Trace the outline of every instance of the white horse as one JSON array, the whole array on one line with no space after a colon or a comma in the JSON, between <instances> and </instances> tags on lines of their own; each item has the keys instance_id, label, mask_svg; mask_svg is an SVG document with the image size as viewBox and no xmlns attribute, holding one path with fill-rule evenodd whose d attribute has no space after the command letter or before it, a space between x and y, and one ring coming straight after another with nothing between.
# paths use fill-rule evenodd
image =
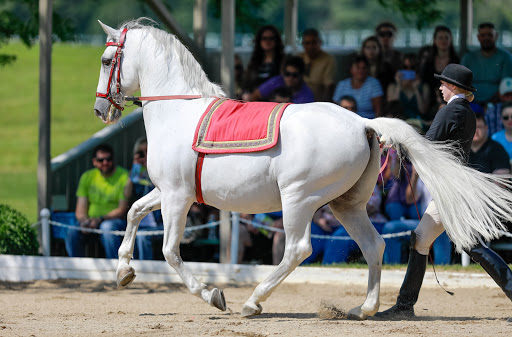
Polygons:
<instances>
[{"instance_id":1,"label":"white horse","mask_svg":"<svg viewBox=\"0 0 512 337\"><path fill-rule=\"evenodd\" d=\"M434 143L424 139L402 120L385 118L367 120L332 103L291 104L282 115L277 146L262 152L238 154L210 154L205 157L202 175L202 189L205 202L217 208L251 214L282 210L286 240L284 257L273 273L257 286L240 313L245 317L262 313L261 303L266 300L277 286L312 252L310 228L313 215L319 207L327 203L336 217L359 246L368 265L369 271L367 296L363 304L349 311L350 318L364 319L378 312L382 258L385 243L369 220L365 207L376 183L380 164L379 135L381 141L403 150L409 157L434 198L448 233L459 251L476 244L478 236L488 240L500 235L501 219L511 219L512 210L510 194L497 186L494 182L507 183L490 175L479 174L461 164L451 152L454 146ZM176 270L191 293L221 310L226 310L224 294L216 288L209 290L193 276L180 257L179 246L185 226L187 212L196 198L194 177L197 155L191 148L198 120L214 97L225 96L220 87L210 82L201 68L188 51L173 35L141 23L141 19L124 24L119 31L100 23L108 36L106 49L101 58L102 64L94 109L97 116L107 123L117 122L127 96L140 89L142 96L175 95L198 95L203 98L145 101L143 113L148 141L148 171L156 189L133 204L128 214L126 234L119 250L118 285L124 288L136 276L130 265L138 223L149 212L161 208L164 222L163 253L167 262Z\"/></svg>"}]
</instances>

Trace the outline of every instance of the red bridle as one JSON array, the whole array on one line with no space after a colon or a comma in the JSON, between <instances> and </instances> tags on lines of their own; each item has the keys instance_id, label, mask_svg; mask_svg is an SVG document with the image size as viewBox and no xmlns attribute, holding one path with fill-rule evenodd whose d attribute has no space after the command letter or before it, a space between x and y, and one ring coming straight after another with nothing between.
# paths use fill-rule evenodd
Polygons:
<instances>
[{"instance_id":1,"label":"red bridle","mask_svg":"<svg viewBox=\"0 0 512 337\"><path fill-rule=\"evenodd\" d=\"M124 100L132 101L137 105L141 106L140 101L144 100L146 101L159 100L188 99L201 98L204 96L198 95L174 95L166 96L132 97L125 97L121 92L120 76L121 64L121 59L122 49L124 46L126 35L128 29L124 28L120 35L119 42L107 42L105 46L117 46L116 52L112 60L106 94L98 92L96 93L96 97L106 98L118 109L122 111L125 109L121 105ZM111 87L114 72L117 65L116 86L116 92L112 94Z\"/></svg>"}]
</instances>

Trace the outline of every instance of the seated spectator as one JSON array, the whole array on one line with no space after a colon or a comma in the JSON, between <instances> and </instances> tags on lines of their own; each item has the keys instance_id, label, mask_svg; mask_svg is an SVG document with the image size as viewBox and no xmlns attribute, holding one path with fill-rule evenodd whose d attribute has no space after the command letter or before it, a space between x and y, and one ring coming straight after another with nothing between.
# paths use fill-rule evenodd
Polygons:
<instances>
[{"instance_id":1,"label":"seated spectator","mask_svg":"<svg viewBox=\"0 0 512 337\"><path fill-rule=\"evenodd\" d=\"M76 194L77 200L75 214L81 228L99 229L104 231L100 236L100 240L105 250L106 258L117 259L122 237L111 232L126 229L126 215L128 208L128 202L123 192L126 184L129 179L129 174L127 170L114 164L114 153L112 148L105 144L100 144L93 151L92 161L94 168L87 171L81 175ZM84 247L86 240L97 239L96 235L78 230L69 230L65 242L67 252L70 257L85 257Z\"/></svg>"},{"instance_id":2,"label":"seated spectator","mask_svg":"<svg viewBox=\"0 0 512 337\"><path fill-rule=\"evenodd\" d=\"M305 65L304 82L310 87L314 94L316 101L330 101L334 89L335 59L321 48L322 42L319 32L315 29L309 28L302 33L302 45L305 51L298 55L304 60Z\"/></svg>"},{"instance_id":3,"label":"seated spectator","mask_svg":"<svg viewBox=\"0 0 512 337\"><path fill-rule=\"evenodd\" d=\"M440 75L446 66L451 63L459 63L460 59L453 45L453 37L450 28L440 25L435 27L433 38L432 45L427 47L426 53L420 56L424 56L423 60L420 59L420 67L417 67L421 81L428 87L430 96L426 110L421 117L425 124L429 126L432 122L441 104L445 103L442 97L439 89L441 82L433 76L435 74Z\"/></svg>"},{"instance_id":4,"label":"seated spectator","mask_svg":"<svg viewBox=\"0 0 512 337\"><path fill-rule=\"evenodd\" d=\"M244 262L260 264L269 264L273 263L272 248L272 237L275 233L264 228L257 226L257 224L264 225L271 227L276 218L272 215L268 214L260 214L254 215L241 213L240 218L251 221L253 223L247 223L241 222L239 229L239 241L238 262L239 264ZM283 253L284 251L284 244L283 246Z\"/></svg>"},{"instance_id":5,"label":"seated spectator","mask_svg":"<svg viewBox=\"0 0 512 337\"><path fill-rule=\"evenodd\" d=\"M275 90L273 96L272 101L278 103L287 103L291 102L292 97L292 93L290 89L285 87Z\"/></svg>"},{"instance_id":6,"label":"seated spectator","mask_svg":"<svg viewBox=\"0 0 512 337\"><path fill-rule=\"evenodd\" d=\"M386 21L388 22L383 22L376 26L375 31L378 38L383 49L382 52L384 61L392 65L393 69L393 73L398 70L401 63L401 58L402 56L400 52L394 48L394 41L397 35L398 31L396 26L392 22Z\"/></svg>"},{"instance_id":7,"label":"seated spectator","mask_svg":"<svg viewBox=\"0 0 512 337\"><path fill-rule=\"evenodd\" d=\"M503 125L501 117L503 106L508 103L512 102L512 77L504 77L500 83L499 90L499 98L498 102L494 103L488 103L485 110L485 115L486 123L488 127L489 133L491 135L503 129ZM473 111L477 112L472 105Z\"/></svg>"},{"instance_id":8,"label":"seated spectator","mask_svg":"<svg viewBox=\"0 0 512 337\"><path fill-rule=\"evenodd\" d=\"M337 85L334 92L333 99L335 103L339 104L341 97L348 95L353 96L357 103L357 113L361 116L367 118L373 118L381 116L383 92L382 88L378 80L368 75L368 69L369 65L367 59L363 56L357 54L352 61L351 67L350 69L351 77L341 81Z\"/></svg>"},{"instance_id":9,"label":"seated spectator","mask_svg":"<svg viewBox=\"0 0 512 337\"><path fill-rule=\"evenodd\" d=\"M312 91L306 84L303 79L305 68L303 60L297 56L290 56L285 61L282 74L271 78L259 86L252 94L249 100L254 101L266 100L270 99L276 90L284 87L289 89L292 93L291 103L307 103L314 102L314 96Z\"/></svg>"},{"instance_id":10,"label":"seated spectator","mask_svg":"<svg viewBox=\"0 0 512 337\"><path fill-rule=\"evenodd\" d=\"M469 158L469 165L480 172L496 174L510 174L510 160L507 153L501 144L488 137L488 128L484 116L481 114L476 114L476 130L471 147Z\"/></svg>"},{"instance_id":11,"label":"seated spectator","mask_svg":"<svg viewBox=\"0 0 512 337\"><path fill-rule=\"evenodd\" d=\"M260 85L269 79L280 74L280 70L285 57L284 50L284 46L279 32L275 26L269 25L265 25L259 29L255 36L254 43L254 48L245 72L243 83L244 100L250 100L245 95L253 92Z\"/></svg>"},{"instance_id":12,"label":"seated spectator","mask_svg":"<svg viewBox=\"0 0 512 337\"><path fill-rule=\"evenodd\" d=\"M388 85L387 100L388 102L399 101L403 108L403 119L414 119L421 120L420 116L425 114L429 106L429 101L430 95L428 86L422 84L420 80L416 75L416 54L406 54L404 56L401 69L395 74L395 82Z\"/></svg>"},{"instance_id":13,"label":"seated spectator","mask_svg":"<svg viewBox=\"0 0 512 337\"><path fill-rule=\"evenodd\" d=\"M504 128L504 129L492 135L491 139L501 144L507 152L509 156L509 159L512 158L512 102L509 102L505 104L504 103L502 111L501 118Z\"/></svg>"},{"instance_id":14,"label":"seated spectator","mask_svg":"<svg viewBox=\"0 0 512 337\"><path fill-rule=\"evenodd\" d=\"M360 54L366 57L369 63L369 75L377 79L381 85L384 93L386 94L388 85L394 80L395 72L392 65L388 62L384 60L382 49L379 39L375 36L368 36L362 43Z\"/></svg>"},{"instance_id":15,"label":"seated spectator","mask_svg":"<svg viewBox=\"0 0 512 337\"><path fill-rule=\"evenodd\" d=\"M512 54L506 50L495 46L498 39L498 33L493 23L486 22L479 25L477 37L480 44L480 49L466 53L462 59L461 64L472 70L473 74L473 82L476 89L474 101L476 103L485 105L490 102L494 103L498 101L498 96L499 84L503 78L512 76Z\"/></svg>"},{"instance_id":16,"label":"seated spectator","mask_svg":"<svg viewBox=\"0 0 512 337\"><path fill-rule=\"evenodd\" d=\"M154 186L149 177L147 169L147 138L141 138L136 141L134 148L133 163L130 173L130 178L125 187L125 195L131 204L144 196L153 190ZM152 244L154 236L146 235L136 235L134 254L134 259L149 260L153 260L153 249ZM160 209L146 215L140 222L138 228L138 232L153 230L159 230L163 229L162 219Z\"/></svg>"},{"instance_id":17,"label":"seated spectator","mask_svg":"<svg viewBox=\"0 0 512 337\"><path fill-rule=\"evenodd\" d=\"M340 106L350 111L357 113L357 103L353 96L346 95L340 98Z\"/></svg>"}]
</instances>

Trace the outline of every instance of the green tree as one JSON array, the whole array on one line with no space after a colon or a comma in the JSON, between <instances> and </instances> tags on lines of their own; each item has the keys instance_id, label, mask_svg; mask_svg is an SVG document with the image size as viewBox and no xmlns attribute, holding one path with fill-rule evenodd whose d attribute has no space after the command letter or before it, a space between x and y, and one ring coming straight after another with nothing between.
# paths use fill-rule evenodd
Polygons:
<instances>
[{"instance_id":1,"label":"green tree","mask_svg":"<svg viewBox=\"0 0 512 337\"><path fill-rule=\"evenodd\" d=\"M8 43L11 38L18 37L26 46L31 47L34 43L38 35L39 29L39 0L0 0L0 47ZM53 24L53 32L55 36L64 41L70 40L74 38L74 30L71 25L69 20L65 19L54 11L52 16ZM17 56L13 55L0 53L0 66L14 62Z\"/></svg>"}]
</instances>

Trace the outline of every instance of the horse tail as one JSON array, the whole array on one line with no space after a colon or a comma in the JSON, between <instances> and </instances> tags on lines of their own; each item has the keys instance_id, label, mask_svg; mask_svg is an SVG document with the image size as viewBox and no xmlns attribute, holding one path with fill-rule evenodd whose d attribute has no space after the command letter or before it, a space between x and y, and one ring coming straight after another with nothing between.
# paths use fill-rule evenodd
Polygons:
<instances>
[{"instance_id":1,"label":"horse tail","mask_svg":"<svg viewBox=\"0 0 512 337\"><path fill-rule=\"evenodd\" d=\"M380 138L380 142L393 146L411 161L435 201L445 229L448 235L454 243L458 252L469 249L478 243L480 238L487 241L500 237L507 229L503 222L512 220L512 175L497 175L482 173L467 166L455 155L457 148L454 143L429 141L402 120L391 118L378 118L371 120L366 120L366 127L375 131Z\"/></svg>"}]
</instances>

